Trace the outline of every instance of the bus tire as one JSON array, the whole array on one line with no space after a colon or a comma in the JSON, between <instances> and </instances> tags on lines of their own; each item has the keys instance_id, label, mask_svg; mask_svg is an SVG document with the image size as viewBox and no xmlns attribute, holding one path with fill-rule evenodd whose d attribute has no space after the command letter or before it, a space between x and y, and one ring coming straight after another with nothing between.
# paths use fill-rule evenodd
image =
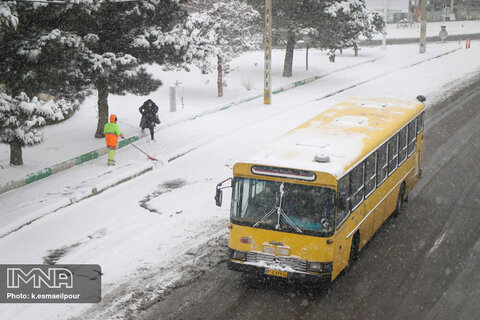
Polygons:
<instances>
[{"instance_id":1,"label":"bus tire","mask_svg":"<svg viewBox=\"0 0 480 320\"><path fill-rule=\"evenodd\" d=\"M403 210L404 197L405 191L405 182L403 182L400 187L399 193L397 198L396 205L394 213L394 216L397 216L401 214Z\"/></svg>"}]
</instances>

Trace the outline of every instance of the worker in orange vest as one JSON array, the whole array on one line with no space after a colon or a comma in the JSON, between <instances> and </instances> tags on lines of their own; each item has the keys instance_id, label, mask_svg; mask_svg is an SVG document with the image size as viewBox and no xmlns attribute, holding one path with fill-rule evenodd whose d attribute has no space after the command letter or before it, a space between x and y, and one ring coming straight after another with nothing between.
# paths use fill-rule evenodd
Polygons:
<instances>
[{"instance_id":1,"label":"worker in orange vest","mask_svg":"<svg viewBox=\"0 0 480 320\"><path fill-rule=\"evenodd\" d=\"M118 139L119 135L122 139L125 139L123 134L117 124L118 119L116 115L112 114L110 117L110 122L104 125L104 130L105 138L108 151L108 160L107 165L115 165L115 160L114 160L117 147L118 147Z\"/></svg>"}]
</instances>

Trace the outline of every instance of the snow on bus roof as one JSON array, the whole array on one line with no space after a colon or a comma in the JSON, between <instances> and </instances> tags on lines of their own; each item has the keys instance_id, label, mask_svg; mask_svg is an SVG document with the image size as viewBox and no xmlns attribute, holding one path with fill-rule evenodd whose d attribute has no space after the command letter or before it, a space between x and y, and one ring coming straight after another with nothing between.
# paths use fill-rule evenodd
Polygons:
<instances>
[{"instance_id":1,"label":"snow on bus roof","mask_svg":"<svg viewBox=\"0 0 480 320\"><path fill-rule=\"evenodd\" d=\"M420 113L424 108L423 104L417 101L408 101L380 98L353 97L330 108L255 152L242 162L271 166L300 169L330 173L338 179L342 177L354 164L361 160L380 144L388 139L406 124L411 119ZM315 157L320 158L329 157L329 161L323 162L315 161Z\"/></svg>"}]
</instances>

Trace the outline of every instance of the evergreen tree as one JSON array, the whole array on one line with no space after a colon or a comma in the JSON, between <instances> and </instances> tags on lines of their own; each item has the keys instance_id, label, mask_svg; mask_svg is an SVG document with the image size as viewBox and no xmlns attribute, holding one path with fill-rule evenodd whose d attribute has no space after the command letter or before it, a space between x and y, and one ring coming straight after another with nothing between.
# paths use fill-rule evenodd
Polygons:
<instances>
[{"instance_id":1,"label":"evergreen tree","mask_svg":"<svg viewBox=\"0 0 480 320\"><path fill-rule=\"evenodd\" d=\"M77 36L55 29L55 24L46 17L40 14L45 5L34 6L30 3L10 1L0 5L1 22L0 63L1 84L0 111L0 142L9 144L11 152L10 159L11 164L19 165L23 163L21 148L27 145L31 145L41 142L41 134L38 128L46 124L62 120L73 112L83 95L78 82L83 76L76 72L76 65L81 63L82 58L81 41ZM36 95L52 95L56 97L55 101L44 102L37 100Z\"/></svg>"},{"instance_id":2,"label":"evergreen tree","mask_svg":"<svg viewBox=\"0 0 480 320\"><path fill-rule=\"evenodd\" d=\"M304 0L300 1L282 0L274 0L272 6L272 22L273 34L280 35L286 40L286 49L284 63L283 76L288 77L292 76L293 59L295 44L299 36L305 28L309 28L314 27L324 14L323 11L325 6L323 0ZM265 0L248 0L263 16L265 11Z\"/></svg>"},{"instance_id":3,"label":"evergreen tree","mask_svg":"<svg viewBox=\"0 0 480 320\"><path fill-rule=\"evenodd\" d=\"M146 70L145 65L153 63L186 67L187 64L202 56L202 40L197 37L193 39L180 29L187 19L187 13L181 6L179 0L147 0L129 1L107 0L66 0L46 3L18 2L12 1L18 15L18 26L16 31L4 30L2 42L0 46L0 60L5 61L0 68L7 93L14 96L24 91L30 98L44 91L56 97L77 98L85 93L85 89L94 88L98 91L98 121L95 136L102 137L104 124L108 121L108 97L110 93L122 95L128 93L145 95L155 90L161 85L161 81L153 78ZM11 17L5 9L0 11L0 16ZM1 21L13 21L3 17Z\"/></svg>"},{"instance_id":4,"label":"evergreen tree","mask_svg":"<svg viewBox=\"0 0 480 320\"><path fill-rule=\"evenodd\" d=\"M52 121L60 121L62 117L51 118L34 110L45 109L35 96L45 93L55 98L55 105L64 116L69 115L91 88L97 89L99 100L99 117L95 136L103 137L103 127L108 119L108 93L123 94L128 92L145 95L158 88L161 83L146 72L144 64L149 63L167 64L184 66L201 56L202 39L194 39L179 31L187 15L186 11L180 7L179 0L142 0L134 1L100 0L65 0L50 2L9 1L0 3L0 66L3 116L17 120L2 123L1 142L8 143L18 156L18 147L40 142L39 127ZM26 103L31 107L24 109L18 107ZM21 136L33 137L23 141ZM14 125L21 129L15 131ZM11 159L20 159L17 155ZM15 137L17 131L22 133Z\"/></svg>"},{"instance_id":5,"label":"evergreen tree","mask_svg":"<svg viewBox=\"0 0 480 320\"><path fill-rule=\"evenodd\" d=\"M217 88L219 97L223 96L223 76L228 70L228 65L230 61L241 53L250 50L257 49L262 41L262 31L259 24L261 16L255 9L244 1L234 0L221 0L207 4L203 4L199 6L192 5L188 8L191 13L186 25L183 30L189 30L194 26L193 34L201 35L203 55L198 59L191 61L205 73L211 72L216 66L217 72ZM212 64L212 58L216 60L216 64Z\"/></svg>"},{"instance_id":6,"label":"evergreen tree","mask_svg":"<svg viewBox=\"0 0 480 320\"><path fill-rule=\"evenodd\" d=\"M211 62L211 57L216 55L218 51L216 47L217 37L215 30L215 21L205 12L191 12L187 18L183 22L178 24L166 35L154 32L159 39L151 42L157 45L159 50L166 43L175 48L173 53L177 55L175 62L171 60L162 66L164 70L183 69L189 72L192 65L197 67L205 73L210 72L214 66Z\"/></svg>"},{"instance_id":7,"label":"evergreen tree","mask_svg":"<svg viewBox=\"0 0 480 320\"><path fill-rule=\"evenodd\" d=\"M384 23L381 14L371 12L365 9L365 0L336 0L332 1L314 0L291 1L287 0L274 0L272 7L272 20L274 36L282 35L286 42L286 50L284 63L283 76L292 76L293 57L296 40L301 36L307 34L315 47L333 49L356 45L359 35L371 36L373 32L383 30ZM263 15L265 10L264 0L247 0Z\"/></svg>"},{"instance_id":8,"label":"evergreen tree","mask_svg":"<svg viewBox=\"0 0 480 320\"><path fill-rule=\"evenodd\" d=\"M66 115L73 112L74 104L64 99L55 101L51 100L44 102L35 97L31 100L26 93L22 93L14 98L4 93L0 92L0 143L5 143L10 145L10 163L14 165L23 165L22 151L22 147L39 143L43 140L42 133L38 128L52 122L56 122L64 119Z\"/></svg>"},{"instance_id":9,"label":"evergreen tree","mask_svg":"<svg viewBox=\"0 0 480 320\"><path fill-rule=\"evenodd\" d=\"M62 13L59 18L63 22L61 28L79 35L84 40L84 44L91 53L87 62L87 69L88 77L98 92L98 121L95 137L103 137L103 127L108 121L108 97L110 93L121 95L129 93L145 95L155 90L161 85L161 81L155 79L146 71L144 64L156 63L162 65L166 63L177 63L183 60L183 53L169 34L176 24L185 19L187 15L186 11L181 7L178 0L159 0L115 1L85 0L77 5L73 5Z\"/></svg>"},{"instance_id":10,"label":"evergreen tree","mask_svg":"<svg viewBox=\"0 0 480 320\"><path fill-rule=\"evenodd\" d=\"M366 9L365 0L342 0L338 1L332 1L326 2L327 6L325 12L328 18L321 22L313 37L320 43L320 47L329 49L331 57L334 56L336 50L349 47L353 47L357 56L358 52L358 42L361 35L371 39L374 32L383 32L385 23L384 25L383 15Z\"/></svg>"},{"instance_id":11,"label":"evergreen tree","mask_svg":"<svg viewBox=\"0 0 480 320\"><path fill-rule=\"evenodd\" d=\"M223 75L225 70L225 66L235 57L241 53L250 50L257 49L262 41L262 34L258 27L259 23L260 15L253 7L242 1L232 0L222 0L215 3L207 13L214 20L214 28L216 35L217 61L217 67L218 75L217 79L218 97L223 96Z\"/></svg>"},{"instance_id":12,"label":"evergreen tree","mask_svg":"<svg viewBox=\"0 0 480 320\"><path fill-rule=\"evenodd\" d=\"M15 8L16 4L15 1L6 1L0 3L0 40L4 29L12 28L15 29L18 23L18 19Z\"/></svg>"}]
</instances>

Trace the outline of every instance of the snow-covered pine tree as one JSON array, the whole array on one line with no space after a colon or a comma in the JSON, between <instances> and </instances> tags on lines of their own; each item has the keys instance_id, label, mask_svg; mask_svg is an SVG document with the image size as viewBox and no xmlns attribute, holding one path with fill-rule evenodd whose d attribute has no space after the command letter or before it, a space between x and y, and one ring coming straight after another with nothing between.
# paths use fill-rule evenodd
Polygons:
<instances>
[{"instance_id":1,"label":"snow-covered pine tree","mask_svg":"<svg viewBox=\"0 0 480 320\"><path fill-rule=\"evenodd\" d=\"M212 70L214 66L209 58L217 54L216 42L217 36L214 29L214 20L205 12L190 12L188 16L183 22L178 24L169 32L165 34L156 28L149 29L147 33L138 38L138 46L154 47L159 50L166 46L172 49L172 54L176 55L175 62L171 59L163 65L163 70L182 69L189 71L192 65L198 67L202 72L207 73Z\"/></svg>"},{"instance_id":2,"label":"snow-covered pine tree","mask_svg":"<svg viewBox=\"0 0 480 320\"><path fill-rule=\"evenodd\" d=\"M178 50L175 43L168 40L168 34L175 25L187 17L187 13L180 5L178 0L103 1L95 0L79 0L63 12L61 29L73 32L80 36L91 53L90 59L86 73L98 92L98 120L95 137L103 137L103 128L108 119L108 97L110 93L122 95L128 93L145 95L155 90L161 85L161 81L153 78L146 70L143 64L156 63L162 65L168 63L176 63L183 60L182 52Z\"/></svg>"},{"instance_id":3,"label":"snow-covered pine tree","mask_svg":"<svg viewBox=\"0 0 480 320\"><path fill-rule=\"evenodd\" d=\"M286 50L284 62L283 76L288 77L292 76L293 57L296 40L303 30L307 28L315 27L319 20L324 19L324 0L306 0L302 1L280 0L274 0L272 7L272 22L274 33L278 37L280 34L286 41ZM247 0L251 4L263 15L265 11L265 0Z\"/></svg>"},{"instance_id":4,"label":"snow-covered pine tree","mask_svg":"<svg viewBox=\"0 0 480 320\"><path fill-rule=\"evenodd\" d=\"M0 2L0 39L1 39L3 31L4 30L10 28L16 28L16 27L18 23L18 19L15 8L16 3L13 1L2 1L4 2Z\"/></svg>"},{"instance_id":5,"label":"snow-covered pine tree","mask_svg":"<svg viewBox=\"0 0 480 320\"><path fill-rule=\"evenodd\" d=\"M172 33L173 29L184 23L188 13L180 5L181 0L140 0L136 1L74 0L66 0L47 3L18 2L16 8L19 15L19 26L16 33L11 33L7 41L2 41L0 57L7 59L1 74L10 74L6 86L14 95L24 91L31 97L41 89L57 96L59 92L75 94L93 86L98 92L98 121L95 136L102 137L104 124L108 121L108 97L110 93L123 95L128 92L145 95L155 90L161 85L161 81L155 79L146 71L145 64L156 63L163 65L185 65L201 55L201 40L197 38L193 39L183 32L180 38L177 33ZM43 50L44 45L36 40L49 35L58 35L57 46L51 46L52 50ZM39 54L43 54L43 66ZM57 67L50 68L52 61Z\"/></svg>"},{"instance_id":6,"label":"snow-covered pine tree","mask_svg":"<svg viewBox=\"0 0 480 320\"><path fill-rule=\"evenodd\" d=\"M374 34L378 33L382 33L382 34L386 32L386 19L382 13L371 10L366 9L366 11L363 17L364 24L365 26L361 34L368 39L372 39Z\"/></svg>"},{"instance_id":7,"label":"snow-covered pine tree","mask_svg":"<svg viewBox=\"0 0 480 320\"><path fill-rule=\"evenodd\" d=\"M5 93L0 92L0 143L5 143L10 145L10 163L14 165L23 165L22 151L22 147L36 144L42 142L43 138L41 131L38 128L52 122L62 121L68 113L73 112L74 104L64 99L54 101L50 100L46 102L40 100L36 97L30 99L25 92L13 98Z\"/></svg>"},{"instance_id":8,"label":"snow-covered pine tree","mask_svg":"<svg viewBox=\"0 0 480 320\"><path fill-rule=\"evenodd\" d=\"M175 30L177 38L181 38L188 34L189 39L188 44L181 47L189 50L185 56L187 62L195 65L205 73L210 72L216 67L217 71L217 79L218 97L223 96L223 76L227 68L230 61L241 53L248 50L257 49L262 42L262 29L260 28L261 16L255 9L244 1L236 0L221 0L203 4L191 3L187 7L190 13L190 15L183 26ZM212 59L216 60L215 64L212 63Z\"/></svg>"},{"instance_id":9,"label":"snow-covered pine tree","mask_svg":"<svg viewBox=\"0 0 480 320\"><path fill-rule=\"evenodd\" d=\"M384 24L383 15L366 9L366 5L364 0L338 0L325 2L327 6L325 10L328 18L320 22L316 29L316 35L321 48L329 49L331 54L335 55L335 50L349 47L353 47L357 56L359 36L363 35L370 38L374 32L382 32L384 28Z\"/></svg>"},{"instance_id":10,"label":"snow-covered pine tree","mask_svg":"<svg viewBox=\"0 0 480 320\"><path fill-rule=\"evenodd\" d=\"M76 66L83 60L80 39L75 35L55 29L55 24L48 15L43 15L42 11L46 6L13 1L0 4L1 19L0 64L1 99L0 142L9 144L11 152L11 163L19 165L23 163L21 147L41 142L40 126L64 119L64 117L73 113L73 109L78 105L82 95L80 88L83 76L77 72ZM55 97L55 101L51 101L47 103L39 101L36 96L41 94L47 94Z\"/></svg>"},{"instance_id":11,"label":"snow-covered pine tree","mask_svg":"<svg viewBox=\"0 0 480 320\"><path fill-rule=\"evenodd\" d=\"M133 1L75 0L49 2L26 2L10 1L0 3L0 62L1 85L5 94L10 97L14 97L25 94L32 99L38 94L47 93L59 100L66 99L76 105L90 87L97 88L99 100L99 116L96 133L97 138L103 136L103 127L108 117L108 93L123 94L127 92L145 95L158 88L161 83L146 72L145 63L185 65L202 56L202 46L210 40L204 41L193 29L190 34L184 33L172 32L174 27L181 26L187 15L186 11L180 7L179 0L143 0ZM32 121L24 117L17 117L23 121ZM4 103L15 101L11 99L4 99ZM13 121L19 126L24 125L20 122Z\"/></svg>"},{"instance_id":12,"label":"snow-covered pine tree","mask_svg":"<svg viewBox=\"0 0 480 320\"><path fill-rule=\"evenodd\" d=\"M232 59L241 53L250 50L257 49L263 40L261 31L258 27L261 16L252 6L243 1L231 0L223 0L214 2L213 7L206 12L214 20L214 28L216 35L217 59L217 67L218 75L217 79L218 97L223 96L223 76L225 67Z\"/></svg>"}]
</instances>

